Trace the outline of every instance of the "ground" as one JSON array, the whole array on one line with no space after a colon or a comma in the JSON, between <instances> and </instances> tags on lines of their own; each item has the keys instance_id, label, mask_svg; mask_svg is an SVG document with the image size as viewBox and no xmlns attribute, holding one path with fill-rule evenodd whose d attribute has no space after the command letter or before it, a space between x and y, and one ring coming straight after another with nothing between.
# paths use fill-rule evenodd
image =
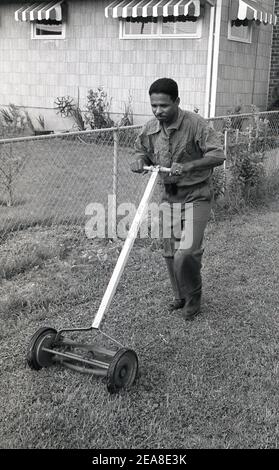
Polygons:
<instances>
[{"instance_id":1,"label":"ground","mask_svg":"<svg viewBox=\"0 0 279 470\"><path fill-rule=\"evenodd\" d=\"M263 208L228 219L218 219L210 223L206 233L203 272L204 295L201 315L192 322L184 322L179 313L169 314L167 305L172 296L166 269L157 243L137 241L130 257L111 307L101 326L103 331L138 352L141 374L131 390L109 396L104 380L55 366L36 372L27 367L25 357L29 339L39 327L47 325L57 328L90 325L99 305L121 247L121 242L88 240L80 226L54 226L47 228L30 228L9 236L1 246L0 262L1 360L1 432L0 444L2 448L116 448L161 449L192 448L278 448L277 394L278 388L278 301L279 222L277 201ZM93 339L90 332L78 337L87 342Z\"/></svg>"}]
</instances>

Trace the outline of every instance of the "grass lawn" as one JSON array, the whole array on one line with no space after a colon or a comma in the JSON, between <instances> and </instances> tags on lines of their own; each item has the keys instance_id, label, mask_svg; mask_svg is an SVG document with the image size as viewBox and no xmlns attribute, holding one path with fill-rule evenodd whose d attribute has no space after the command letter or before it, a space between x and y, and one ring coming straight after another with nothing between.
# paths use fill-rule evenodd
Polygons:
<instances>
[{"instance_id":1,"label":"grass lawn","mask_svg":"<svg viewBox=\"0 0 279 470\"><path fill-rule=\"evenodd\" d=\"M163 258L154 245L138 241L133 250L110 309L102 325L103 331L138 352L141 376L130 391L109 396L103 380L56 366L36 372L26 367L25 358L28 341L37 328L45 325L57 328L90 325L99 304L120 250L120 244L87 239L79 226L34 227L12 234L0 245L1 393L0 411L1 417L0 448L89 448L93 449L154 448L278 448L278 392L279 346L278 307L279 218L278 201L264 208L209 224L206 235L203 272L204 290L202 314L193 321L187 323L177 314L170 314L166 306L172 295ZM85 341L90 341L91 334L78 335Z\"/></svg>"}]
</instances>

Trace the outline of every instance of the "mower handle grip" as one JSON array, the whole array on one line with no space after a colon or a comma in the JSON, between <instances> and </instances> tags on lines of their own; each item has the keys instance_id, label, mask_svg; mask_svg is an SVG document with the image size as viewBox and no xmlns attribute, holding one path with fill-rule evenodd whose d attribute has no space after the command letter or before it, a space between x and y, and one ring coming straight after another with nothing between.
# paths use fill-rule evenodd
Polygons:
<instances>
[{"instance_id":1,"label":"mower handle grip","mask_svg":"<svg viewBox=\"0 0 279 470\"><path fill-rule=\"evenodd\" d=\"M157 165L158 166L148 166L144 165L143 168L144 171L157 171L163 173L170 173L170 171L171 169L166 167Z\"/></svg>"}]
</instances>

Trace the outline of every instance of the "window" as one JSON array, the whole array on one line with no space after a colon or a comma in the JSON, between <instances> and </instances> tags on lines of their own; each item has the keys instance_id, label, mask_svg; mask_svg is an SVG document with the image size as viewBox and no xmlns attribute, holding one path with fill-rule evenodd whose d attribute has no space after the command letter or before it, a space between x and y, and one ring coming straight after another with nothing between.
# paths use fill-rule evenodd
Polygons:
<instances>
[{"instance_id":1,"label":"window","mask_svg":"<svg viewBox=\"0 0 279 470\"><path fill-rule=\"evenodd\" d=\"M179 17L158 17L142 19L138 18L135 22L129 18L120 21L120 39L126 39L133 38L131 39L150 38L170 38L174 37L183 38L200 38L202 31L202 19L197 19L193 20L177 16Z\"/></svg>"},{"instance_id":2,"label":"window","mask_svg":"<svg viewBox=\"0 0 279 470\"><path fill-rule=\"evenodd\" d=\"M252 26L250 22L246 22L248 23L246 25L242 24L238 26L236 26L235 21L229 21L228 32L228 39L240 42L247 43L251 43L252 41Z\"/></svg>"},{"instance_id":3,"label":"window","mask_svg":"<svg viewBox=\"0 0 279 470\"><path fill-rule=\"evenodd\" d=\"M51 20L44 20L38 21L39 20L31 22L31 35L32 39L65 39L65 23L61 21Z\"/></svg>"}]
</instances>

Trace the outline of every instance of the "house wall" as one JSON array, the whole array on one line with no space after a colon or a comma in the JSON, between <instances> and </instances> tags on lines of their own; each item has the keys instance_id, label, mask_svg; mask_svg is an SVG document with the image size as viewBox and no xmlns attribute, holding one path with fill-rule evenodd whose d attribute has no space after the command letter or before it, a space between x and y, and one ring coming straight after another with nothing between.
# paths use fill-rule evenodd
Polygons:
<instances>
[{"instance_id":1,"label":"house wall","mask_svg":"<svg viewBox=\"0 0 279 470\"><path fill-rule=\"evenodd\" d=\"M269 99L268 101L270 105L274 99L279 97L279 40L279 20L273 28L272 46L271 61L270 73L269 90ZM279 0L275 0L275 14L279 17ZM278 90L276 93L275 89Z\"/></svg>"},{"instance_id":2,"label":"house wall","mask_svg":"<svg viewBox=\"0 0 279 470\"><path fill-rule=\"evenodd\" d=\"M252 39L252 43L249 44L228 40L229 0L223 0L219 61L217 90L216 105L216 115L224 115L236 106L241 106L243 111L249 111L252 103L264 111L267 106L268 87L270 63L270 51L272 36L272 26L262 24L259 26L253 24ZM272 13L273 9L274 0L263 0L263 6Z\"/></svg>"},{"instance_id":3,"label":"house wall","mask_svg":"<svg viewBox=\"0 0 279 470\"><path fill-rule=\"evenodd\" d=\"M1 4L0 47L0 105L14 104L33 108L37 114L42 114L46 116L50 126L68 127L62 119L56 124L58 117L53 110L56 97L68 95L80 100L80 105L84 106L89 88L103 86L112 100L112 112L122 113L130 92L133 102L133 109L136 123L145 121L150 112L148 89L151 83L156 79L163 76L169 76L175 79L179 84L182 108L193 110L195 105L203 115L204 110L209 18L210 6L206 5L206 13L203 23L202 39L161 39L119 40L119 20L105 17L104 8L112 1L86 0L74 1L68 0L66 40L31 40L31 27L29 22L15 22L14 13L25 2Z\"/></svg>"}]
</instances>

